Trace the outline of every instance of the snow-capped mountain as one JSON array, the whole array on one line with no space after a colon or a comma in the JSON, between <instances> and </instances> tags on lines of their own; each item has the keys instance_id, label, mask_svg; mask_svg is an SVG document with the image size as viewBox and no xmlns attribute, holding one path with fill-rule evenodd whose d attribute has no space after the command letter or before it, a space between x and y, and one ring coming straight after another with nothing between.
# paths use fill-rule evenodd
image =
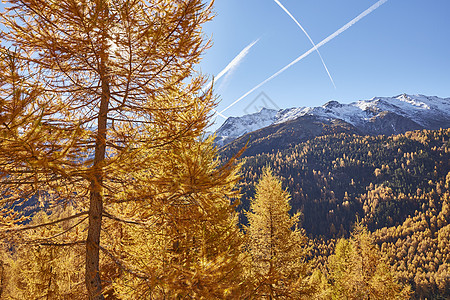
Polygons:
<instances>
[{"instance_id":1,"label":"snow-capped mountain","mask_svg":"<svg viewBox=\"0 0 450 300\"><path fill-rule=\"evenodd\" d=\"M325 121L340 120L347 122L366 134L398 134L409 130L446 128L450 127L450 98L440 98L435 96L413 95L404 94L394 97L376 97L370 100L362 100L347 104L342 104L336 101L331 101L319 107L303 107L278 110L264 109L257 113L236 117L228 118L225 122L216 132L217 137L216 142L220 147L247 133L275 124L279 124L305 116L313 116Z\"/></svg>"},{"instance_id":2,"label":"snow-capped mountain","mask_svg":"<svg viewBox=\"0 0 450 300\"><path fill-rule=\"evenodd\" d=\"M278 113L277 110L263 108L261 111L256 113L245 115L241 117L232 117L228 118L216 132L217 137L215 141L217 145L221 146L226 144L232 141L238 137L250 132L266 127L277 122L279 118L277 117Z\"/></svg>"}]
</instances>

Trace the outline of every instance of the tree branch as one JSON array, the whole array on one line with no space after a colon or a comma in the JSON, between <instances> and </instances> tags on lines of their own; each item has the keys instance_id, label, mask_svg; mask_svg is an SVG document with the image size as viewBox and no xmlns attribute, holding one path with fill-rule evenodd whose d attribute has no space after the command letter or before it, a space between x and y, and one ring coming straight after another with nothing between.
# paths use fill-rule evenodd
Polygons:
<instances>
[{"instance_id":1,"label":"tree branch","mask_svg":"<svg viewBox=\"0 0 450 300\"><path fill-rule=\"evenodd\" d=\"M145 225L145 223L140 222L132 220L129 220L121 219L108 213L109 212L104 211L102 215L113 220L129 224L140 225Z\"/></svg>"},{"instance_id":2,"label":"tree branch","mask_svg":"<svg viewBox=\"0 0 450 300\"><path fill-rule=\"evenodd\" d=\"M82 212L74 215L54 221L46 223L35 225L18 228L14 228L5 230L2 231L5 232L15 232L33 229L52 225L69 220L88 214L87 210L86 212Z\"/></svg>"}]
</instances>

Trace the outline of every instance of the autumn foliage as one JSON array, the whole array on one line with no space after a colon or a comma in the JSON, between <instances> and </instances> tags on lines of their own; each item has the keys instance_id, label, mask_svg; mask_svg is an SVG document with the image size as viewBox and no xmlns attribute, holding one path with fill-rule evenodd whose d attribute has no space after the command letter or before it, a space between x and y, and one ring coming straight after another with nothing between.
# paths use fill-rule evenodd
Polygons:
<instances>
[{"instance_id":1,"label":"autumn foliage","mask_svg":"<svg viewBox=\"0 0 450 300\"><path fill-rule=\"evenodd\" d=\"M448 150L449 131L423 132L389 138L330 135L297 145L290 152L262 155L239 162L240 151L225 160L216 149L213 138L205 135L216 100L212 88L202 89L207 78L194 70L209 45L201 26L212 17L212 7L199 0L67 0L6 0L6 8L0 15L3 30L0 38L0 299L264 299L409 298L411 285L416 296L446 295L448 288L449 195ZM360 170L359 177L347 175ZM361 218L362 226L352 229Z\"/></svg>"}]
</instances>

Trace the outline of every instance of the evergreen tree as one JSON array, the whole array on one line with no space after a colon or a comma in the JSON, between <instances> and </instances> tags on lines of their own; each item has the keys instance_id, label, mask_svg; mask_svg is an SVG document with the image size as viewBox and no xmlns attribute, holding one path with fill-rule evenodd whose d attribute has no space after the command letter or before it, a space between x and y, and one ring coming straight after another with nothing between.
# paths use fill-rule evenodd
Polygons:
<instances>
[{"instance_id":1,"label":"evergreen tree","mask_svg":"<svg viewBox=\"0 0 450 300\"><path fill-rule=\"evenodd\" d=\"M308 282L308 267L305 261L305 251L306 238L302 231L298 229L299 217L298 213L291 217L289 213L291 208L289 204L290 196L288 192L282 189L281 181L274 176L270 168L266 168L263 172L262 177L256 187L256 193L250 204L250 210L247 214L249 224L247 229L248 245L250 256L250 278L253 284L253 298L281 299L286 298L297 299L312 292Z\"/></svg>"}]
</instances>

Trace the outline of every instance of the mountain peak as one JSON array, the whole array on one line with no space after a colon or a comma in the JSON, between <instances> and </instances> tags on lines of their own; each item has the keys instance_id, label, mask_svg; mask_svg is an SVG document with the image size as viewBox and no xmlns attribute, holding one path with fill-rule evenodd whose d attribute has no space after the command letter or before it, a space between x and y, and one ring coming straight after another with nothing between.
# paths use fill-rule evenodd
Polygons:
<instances>
[{"instance_id":1,"label":"mountain peak","mask_svg":"<svg viewBox=\"0 0 450 300\"><path fill-rule=\"evenodd\" d=\"M330 109L333 108L342 107L343 105L337 101L333 100L332 100L328 102L322 106L322 107Z\"/></svg>"},{"instance_id":2,"label":"mountain peak","mask_svg":"<svg viewBox=\"0 0 450 300\"><path fill-rule=\"evenodd\" d=\"M275 124L279 124L309 115L322 120L341 120L354 126L366 134L395 134L418 129L434 129L450 127L450 98L441 98L433 96L401 94L393 97L375 97L369 100L361 100L347 104L342 104L334 100L330 101L319 107L302 107L277 110L262 108L259 112L238 117L230 118L216 131L217 136L216 143L221 146L247 133Z\"/></svg>"}]
</instances>

